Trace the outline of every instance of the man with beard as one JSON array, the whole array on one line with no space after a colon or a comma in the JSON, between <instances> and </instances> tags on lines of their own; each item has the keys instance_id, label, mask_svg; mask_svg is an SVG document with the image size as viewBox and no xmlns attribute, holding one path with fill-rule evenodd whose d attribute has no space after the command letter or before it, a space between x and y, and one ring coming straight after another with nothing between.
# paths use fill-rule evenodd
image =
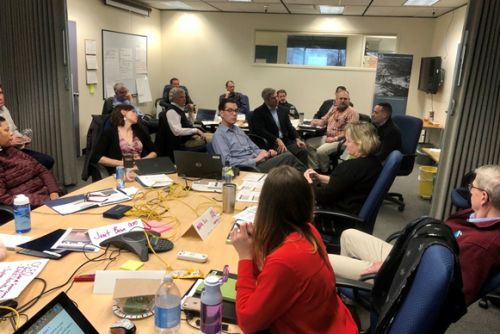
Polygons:
<instances>
[{"instance_id":1,"label":"man with beard","mask_svg":"<svg viewBox=\"0 0 500 334\"><path fill-rule=\"evenodd\" d=\"M359 115L355 109L349 106L350 100L349 92L346 90L336 91L336 105L332 105L329 111L320 119L315 119L311 121L311 126L327 127L326 135L321 137L314 137L307 140L307 144L310 148L310 164L314 169L318 169L323 173L327 173L329 168L330 161L329 156L338 149L338 146L344 137L344 132L345 126L349 123L359 121Z\"/></svg>"}]
</instances>

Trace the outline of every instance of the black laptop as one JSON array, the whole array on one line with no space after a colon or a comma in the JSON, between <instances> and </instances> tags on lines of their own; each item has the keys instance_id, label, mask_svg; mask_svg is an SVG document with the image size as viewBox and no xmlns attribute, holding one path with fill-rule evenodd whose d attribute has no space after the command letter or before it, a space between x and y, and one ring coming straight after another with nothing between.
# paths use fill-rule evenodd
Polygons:
<instances>
[{"instance_id":1,"label":"black laptop","mask_svg":"<svg viewBox=\"0 0 500 334\"><path fill-rule=\"evenodd\" d=\"M174 151L174 156L177 168L177 174L181 177L203 178L210 179L221 179L222 167L222 159L220 155L201 152L181 151Z\"/></svg>"},{"instance_id":2,"label":"black laptop","mask_svg":"<svg viewBox=\"0 0 500 334\"><path fill-rule=\"evenodd\" d=\"M56 333L62 332L76 334L98 334L98 332L73 302L64 292L62 292L58 295L33 316L22 326L13 333L16 334Z\"/></svg>"},{"instance_id":3,"label":"black laptop","mask_svg":"<svg viewBox=\"0 0 500 334\"><path fill-rule=\"evenodd\" d=\"M137 174L140 175L163 174L168 174L175 173L176 169L169 157L159 157L157 158L149 159L145 159L135 160L135 164L138 168Z\"/></svg>"},{"instance_id":4,"label":"black laptop","mask_svg":"<svg viewBox=\"0 0 500 334\"><path fill-rule=\"evenodd\" d=\"M201 108L197 110L196 117L196 121L202 122L203 121L215 121L216 111L215 109L201 109Z\"/></svg>"}]
</instances>

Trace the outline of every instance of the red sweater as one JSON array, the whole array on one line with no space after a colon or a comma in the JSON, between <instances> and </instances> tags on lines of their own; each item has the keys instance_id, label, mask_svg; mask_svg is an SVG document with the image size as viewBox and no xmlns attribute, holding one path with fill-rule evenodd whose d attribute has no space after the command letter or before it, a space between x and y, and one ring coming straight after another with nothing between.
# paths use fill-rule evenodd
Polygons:
<instances>
[{"instance_id":1,"label":"red sweater","mask_svg":"<svg viewBox=\"0 0 500 334\"><path fill-rule=\"evenodd\" d=\"M254 264L252 260L240 260L238 266L236 309L238 324L245 333L250 333L269 328L274 333L357 333L357 327L350 314L336 292L335 275L328 259L324 260L318 252L314 252L310 243L296 232L289 234L283 244L266 258L261 273L254 269ZM321 240L320 235L313 226L309 225L316 237ZM321 247L326 248L321 241Z\"/></svg>"},{"instance_id":2,"label":"red sweater","mask_svg":"<svg viewBox=\"0 0 500 334\"><path fill-rule=\"evenodd\" d=\"M53 174L31 157L19 150L13 147L7 147L0 150L0 203L12 205L14 196L18 194L24 194L29 197L31 206L39 206L49 199L49 193L58 192L58 186Z\"/></svg>"},{"instance_id":3,"label":"red sweater","mask_svg":"<svg viewBox=\"0 0 500 334\"><path fill-rule=\"evenodd\" d=\"M480 290L485 283L492 272L500 268L500 219L486 222L476 223L472 223L467 221L470 215L473 211L470 209L452 215L446 221L453 231L457 240L459 247L459 257L462 275L464 292L466 304L469 305L479 298L479 294Z\"/></svg>"}]
</instances>

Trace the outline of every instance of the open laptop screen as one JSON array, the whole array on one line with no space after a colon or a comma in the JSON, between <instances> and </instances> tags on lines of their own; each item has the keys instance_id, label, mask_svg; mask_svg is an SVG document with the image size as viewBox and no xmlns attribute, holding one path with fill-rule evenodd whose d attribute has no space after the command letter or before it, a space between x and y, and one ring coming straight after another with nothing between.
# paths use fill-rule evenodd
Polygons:
<instances>
[{"instance_id":1,"label":"open laptop screen","mask_svg":"<svg viewBox=\"0 0 500 334\"><path fill-rule=\"evenodd\" d=\"M97 330L92 325L78 309L63 291L45 306L26 323L16 331L13 334L41 334L50 333L73 334L98 334Z\"/></svg>"},{"instance_id":2,"label":"open laptop screen","mask_svg":"<svg viewBox=\"0 0 500 334\"><path fill-rule=\"evenodd\" d=\"M216 111L215 109L201 109L201 108L197 110L196 117L196 121L215 121Z\"/></svg>"},{"instance_id":3,"label":"open laptop screen","mask_svg":"<svg viewBox=\"0 0 500 334\"><path fill-rule=\"evenodd\" d=\"M222 167L222 159L220 155L201 152L181 151L174 151L174 156L177 168L177 172L180 177L187 177L213 179L221 179Z\"/></svg>"}]
</instances>

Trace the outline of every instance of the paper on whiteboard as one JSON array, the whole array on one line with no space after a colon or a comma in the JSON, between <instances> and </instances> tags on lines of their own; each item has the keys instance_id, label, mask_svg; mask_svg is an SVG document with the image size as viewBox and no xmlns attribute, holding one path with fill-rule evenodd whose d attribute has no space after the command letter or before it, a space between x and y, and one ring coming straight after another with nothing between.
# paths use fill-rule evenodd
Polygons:
<instances>
[{"instance_id":1,"label":"paper on whiteboard","mask_svg":"<svg viewBox=\"0 0 500 334\"><path fill-rule=\"evenodd\" d=\"M96 55L86 55L86 69L89 70L97 70L97 60Z\"/></svg>"},{"instance_id":2,"label":"paper on whiteboard","mask_svg":"<svg viewBox=\"0 0 500 334\"><path fill-rule=\"evenodd\" d=\"M137 96L139 104L140 103L148 102L152 101L152 98L149 84L148 77L145 75L141 75L136 78Z\"/></svg>"},{"instance_id":3,"label":"paper on whiteboard","mask_svg":"<svg viewBox=\"0 0 500 334\"><path fill-rule=\"evenodd\" d=\"M11 262L0 262L0 301L17 298L29 283L40 273L47 263L48 259L42 259L38 260L17 261Z\"/></svg>"}]
</instances>

